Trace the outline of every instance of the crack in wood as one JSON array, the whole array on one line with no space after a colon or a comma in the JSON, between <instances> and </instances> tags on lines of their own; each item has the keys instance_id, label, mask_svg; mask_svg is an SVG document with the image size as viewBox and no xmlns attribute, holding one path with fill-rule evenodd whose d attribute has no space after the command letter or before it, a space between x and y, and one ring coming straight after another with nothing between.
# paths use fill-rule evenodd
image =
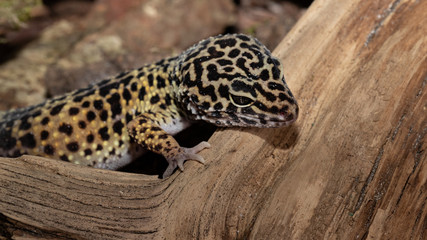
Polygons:
<instances>
[{"instance_id":1,"label":"crack in wood","mask_svg":"<svg viewBox=\"0 0 427 240\"><path fill-rule=\"evenodd\" d=\"M390 16L390 14L394 12L397 6L400 2L400 0L397 0L390 4L389 3L389 7L385 10L383 14L379 14L380 22L375 25L373 30L369 33L364 44L366 48L368 45L383 25L388 16Z\"/></svg>"},{"instance_id":2,"label":"crack in wood","mask_svg":"<svg viewBox=\"0 0 427 240\"><path fill-rule=\"evenodd\" d=\"M361 190L357 203L353 212L354 213L356 213L360 208L363 202L366 195L367 188L368 186L372 181L378 168L380 161L384 152L384 147L387 143L388 141L388 137L384 144L382 145L378 154L374 162L370 172Z\"/></svg>"}]
</instances>

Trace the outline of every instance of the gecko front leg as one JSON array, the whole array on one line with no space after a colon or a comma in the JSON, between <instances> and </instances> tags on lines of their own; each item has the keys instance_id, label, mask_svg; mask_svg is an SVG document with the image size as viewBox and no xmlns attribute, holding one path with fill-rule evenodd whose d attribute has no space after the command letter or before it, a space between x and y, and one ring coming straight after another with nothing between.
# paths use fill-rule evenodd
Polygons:
<instances>
[{"instance_id":1,"label":"gecko front leg","mask_svg":"<svg viewBox=\"0 0 427 240\"><path fill-rule=\"evenodd\" d=\"M153 119L150 113L144 113L134 119L127 124L128 133L136 142L146 149L162 155L164 156L169 164L166 170L163 174L163 178L169 177L178 166L182 172L184 170L183 163L187 160L195 160L201 163L205 163L203 157L196 153L202 150L210 147L210 143L203 141L194 147L190 148L181 147L174 137L164 131Z\"/></svg>"}]
</instances>

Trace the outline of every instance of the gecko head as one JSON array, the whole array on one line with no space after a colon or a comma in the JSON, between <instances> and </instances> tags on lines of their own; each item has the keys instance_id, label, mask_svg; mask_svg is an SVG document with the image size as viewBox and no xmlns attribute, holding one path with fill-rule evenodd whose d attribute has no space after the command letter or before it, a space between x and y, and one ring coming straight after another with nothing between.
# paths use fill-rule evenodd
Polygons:
<instances>
[{"instance_id":1,"label":"gecko head","mask_svg":"<svg viewBox=\"0 0 427 240\"><path fill-rule=\"evenodd\" d=\"M296 120L298 116L298 106L294 97L286 84L283 72L283 66L277 58L273 57L268 49L255 38L240 34L224 35L212 37L198 43L181 55L181 64L180 73L182 90L179 94L186 109L191 112L190 116L197 120L201 119L219 126L231 126L278 127L288 125Z\"/></svg>"}]
</instances>

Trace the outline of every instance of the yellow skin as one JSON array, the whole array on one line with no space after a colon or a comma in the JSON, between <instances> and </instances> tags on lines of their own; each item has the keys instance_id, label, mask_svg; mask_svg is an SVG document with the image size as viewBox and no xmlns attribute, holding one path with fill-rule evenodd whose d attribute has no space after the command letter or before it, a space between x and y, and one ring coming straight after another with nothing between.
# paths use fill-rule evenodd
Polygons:
<instances>
[{"instance_id":1,"label":"yellow skin","mask_svg":"<svg viewBox=\"0 0 427 240\"><path fill-rule=\"evenodd\" d=\"M298 105L285 82L281 63L257 40L246 35L236 34L234 35L221 35L201 41L178 56L160 61L97 83L93 85L52 99L37 105L0 113L0 156L15 157L26 154L43 156L98 168L117 169L127 164L140 155L146 149L163 155L170 164L162 177L169 177L178 166L183 171L183 162L190 159L204 163L203 158L196 153L210 146L207 142L203 142L192 148L183 148L176 141L173 136L197 120L203 120L222 127L234 126L253 127L279 127L288 125L298 118Z\"/></svg>"}]
</instances>

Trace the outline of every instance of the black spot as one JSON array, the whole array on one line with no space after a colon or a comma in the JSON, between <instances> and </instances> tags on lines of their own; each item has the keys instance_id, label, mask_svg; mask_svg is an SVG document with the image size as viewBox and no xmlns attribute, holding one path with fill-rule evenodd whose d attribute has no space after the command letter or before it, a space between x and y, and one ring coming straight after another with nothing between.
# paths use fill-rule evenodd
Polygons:
<instances>
[{"instance_id":1,"label":"black spot","mask_svg":"<svg viewBox=\"0 0 427 240\"><path fill-rule=\"evenodd\" d=\"M94 140L94 135L92 134L88 134L90 135L87 135L86 139L88 143L92 143Z\"/></svg>"},{"instance_id":2,"label":"black spot","mask_svg":"<svg viewBox=\"0 0 427 240\"><path fill-rule=\"evenodd\" d=\"M99 95L103 97L105 97L111 90L112 89L117 89L119 87L120 83L119 82L115 82L104 86L99 89Z\"/></svg>"},{"instance_id":3,"label":"black spot","mask_svg":"<svg viewBox=\"0 0 427 240\"><path fill-rule=\"evenodd\" d=\"M104 109L103 108L103 101L101 100L95 100L93 103L94 108L98 110Z\"/></svg>"},{"instance_id":4,"label":"black spot","mask_svg":"<svg viewBox=\"0 0 427 240\"><path fill-rule=\"evenodd\" d=\"M71 135L73 131L73 127L69 124L63 123L58 127L58 131L66 134L69 136Z\"/></svg>"},{"instance_id":5,"label":"black spot","mask_svg":"<svg viewBox=\"0 0 427 240\"><path fill-rule=\"evenodd\" d=\"M77 142L70 142L72 143L68 143L66 146L69 151L73 152L77 152L79 150L79 146Z\"/></svg>"},{"instance_id":6,"label":"black spot","mask_svg":"<svg viewBox=\"0 0 427 240\"><path fill-rule=\"evenodd\" d=\"M169 105L170 107L172 100L169 94L166 94L164 98L165 99L165 103L168 107Z\"/></svg>"},{"instance_id":7,"label":"black spot","mask_svg":"<svg viewBox=\"0 0 427 240\"><path fill-rule=\"evenodd\" d=\"M84 129L86 128L86 123L83 121L79 121L78 124L79 128Z\"/></svg>"},{"instance_id":8,"label":"black spot","mask_svg":"<svg viewBox=\"0 0 427 240\"><path fill-rule=\"evenodd\" d=\"M268 110L267 106L266 106L262 103L258 101L256 101L253 105L257 107L259 109L264 112L267 112Z\"/></svg>"},{"instance_id":9,"label":"black spot","mask_svg":"<svg viewBox=\"0 0 427 240\"><path fill-rule=\"evenodd\" d=\"M75 107L71 107L69 110L69 115L72 116L77 115L79 113L79 109Z\"/></svg>"},{"instance_id":10,"label":"black spot","mask_svg":"<svg viewBox=\"0 0 427 240\"><path fill-rule=\"evenodd\" d=\"M123 140L119 140L119 147L120 147L124 144Z\"/></svg>"},{"instance_id":11,"label":"black spot","mask_svg":"<svg viewBox=\"0 0 427 240\"><path fill-rule=\"evenodd\" d=\"M81 106L84 108L88 108L90 106L90 102L88 101L84 101L86 102L83 102Z\"/></svg>"},{"instance_id":12,"label":"black spot","mask_svg":"<svg viewBox=\"0 0 427 240\"><path fill-rule=\"evenodd\" d=\"M163 147L159 144L155 146L154 149L155 151L159 152L162 148Z\"/></svg>"},{"instance_id":13,"label":"black spot","mask_svg":"<svg viewBox=\"0 0 427 240\"><path fill-rule=\"evenodd\" d=\"M276 96L270 92L266 92L259 83L255 83L254 86L254 88L260 92L267 100L272 102L276 100Z\"/></svg>"},{"instance_id":14,"label":"black spot","mask_svg":"<svg viewBox=\"0 0 427 240\"><path fill-rule=\"evenodd\" d=\"M114 132L119 133L117 134L122 135L122 130L124 126L124 125L121 121L117 121L113 124L113 128Z\"/></svg>"},{"instance_id":15,"label":"black spot","mask_svg":"<svg viewBox=\"0 0 427 240\"><path fill-rule=\"evenodd\" d=\"M5 150L11 150L14 146L15 148L16 143L16 139L15 138L11 136L11 130L0 129L0 148L4 149Z\"/></svg>"},{"instance_id":16,"label":"black spot","mask_svg":"<svg viewBox=\"0 0 427 240\"><path fill-rule=\"evenodd\" d=\"M130 83L129 82L135 77L131 76L129 76L125 78L121 80L120 79L120 83L123 83L125 87L126 86Z\"/></svg>"},{"instance_id":17,"label":"black spot","mask_svg":"<svg viewBox=\"0 0 427 240\"><path fill-rule=\"evenodd\" d=\"M89 111L86 115L87 119L90 123L92 121L96 118L96 114L92 111Z\"/></svg>"},{"instance_id":18,"label":"black spot","mask_svg":"<svg viewBox=\"0 0 427 240\"><path fill-rule=\"evenodd\" d=\"M184 78L183 83L185 85L189 87L192 87L196 86L197 82L198 81L192 81L190 77L189 73L187 73ZM195 68L196 74L197 76L202 75L203 68L199 67L200 68Z\"/></svg>"},{"instance_id":19,"label":"black spot","mask_svg":"<svg viewBox=\"0 0 427 240\"><path fill-rule=\"evenodd\" d=\"M130 99L131 101L132 96L130 92L126 87L123 91L122 95L123 97L124 100L125 98L127 105L129 102Z\"/></svg>"},{"instance_id":20,"label":"black spot","mask_svg":"<svg viewBox=\"0 0 427 240\"><path fill-rule=\"evenodd\" d=\"M223 85L221 84L218 89L218 91L221 97L224 98L228 99L229 95L229 87L227 85Z\"/></svg>"},{"instance_id":21,"label":"black spot","mask_svg":"<svg viewBox=\"0 0 427 240\"><path fill-rule=\"evenodd\" d=\"M238 34L240 35L236 35L236 37L244 41L249 41L250 39L250 38L244 35Z\"/></svg>"},{"instance_id":22,"label":"black spot","mask_svg":"<svg viewBox=\"0 0 427 240\"><path fill-rule=\"evenodd\" d=\"M32 124L28 122L28 116L25 117L24 116L21 120L21 124L20 122L19 129L22 130L26 130L30 129L32 125L30 125Z\"/></svg>"},{"instance_id":23,"label":"black spot","mask_svg":"<svg viewBox=\"0 0 427 240\"><path fill-rule=\"evenodd\" d=\"M221 66L232 65L233 65L233 62L227 59L221 59L216 62Z\"/></svg>"},{"instance_id":24,"label":"black spot","mask_svg":"<svg viewBox=\"0 0 427 240\"><path fill-rule=\"evenodd\" d=\"M97 151L101 151L103 148L103 146L99 144L98 144L96 149Z\"/></svg>"},{"instance_id":25,"label":"black spot","mask_svg":"<svg viewBox=\"0 0 427 240\"><path fill-rule=\"evenodd\" d=\"M202 83L200 83L199 88L199 93L204 96L208 95L210 96L212 101L217 101L217 97L215 93L215 87L212 85L210 85L204 88L202 85Z\"/></svg>"},{"instance_id":26,"label":"black spot","mask_svg":"<svg viewBox=\"0 0 427 240\"><path fill-rule=\"evenodd\" d=\"M269 72L265 69L260 73L259 77L263 80L265 81L268 80L270 76L269 77Z\"/></svg>"},{"instance_id":27,"label":"black spot","mask_svg":"<svg viewBox=\"0 0 427 240\"><path fill-rule=\"evenodd\" d=\"M279 110L277 106L273 106L270 108L270 112L275 114L279 112Z\"/></svg>"},{"instance_id":28,"label":"black spot","mask_svg":"<svg viewBox=\"0 0 427 240\"><path fill-rule=\"evenodd\" d=\"M254 88L250 85L247 84L242 81L238 80L237 80L233 82L231 86L234 91L241 91L249 93L254 97L256 97L256 93Z\"/></svg>"},{"instance_id":29,"label":"black spot","mask_svg":"<svg viewBox=\"0 0 427 240\"><path fill-rule=\"evenodd\" d=\"M240 54L240 50L238 49L234 49L230 51L228 55L230 58L234 58L238 56Z\"/></svg>"},{"instance_id":30,"label":"black spot","mask_svg":"<svg viewBox=\"0 0 427 240\"><path fill-rule=\"evenodd\" d=\"M82 107L87 108L90 106L90 102L89 101L85 101L82 103Z\"/></svg>"},{"instance_id":31,"label":"black spot","mask_svg":"<svg viewBox=\"0 0 427 240\"><path fill-rule=\"evenodd\" d=\"M146 90L144 86L142 86L139 92L138 97L140 100L144 100L144 98L146 94Z\"/></svg>"},{"instance_id":32,"label":"black spot","mask_svg":"<svg viewBox=\"0 0 427 240\"><path fill-rule=\"evenodd\" d=\"M217 44L222 48L231 47L235 46L237 42L236 39L232 38L227 38L229 39L223 39L217 40L213 43L216 44Z\"/></svg>"},{"instance_id":33,"label":"black spot","mask_svg":"<svg viewBox=\"0 0 427 240\"><path fill-rule=\"evenodd\" d=\"M240 59L237 59L236 66L243 70L247 76L248 77L251 79L257 79L254 75L250 73L248 68L245 65L246 59L242 58L238 58Z\"/></svg>"},{"instance_id":34,"label":"black spot","mask_svg":"<svg viewBox=\"0 0 427 240\"><path fill-rule=\"evenodd\" d=\"M245 57L246 57L246 58L251 60L252 58L253 60L253 55L248 52L245 52L241 55Z\"/></svg>"},{"instance_id":35,"label":"black spot","mask_svg":"<svg viewBox=\"0 0 427 240\"><path fill-rule=\"evenodd\" d=\"M92 154L92 150L90 149L85 149L84 152L85 156L88 156Z\"/></svg>"},{"instance_id":36,"label":"black spot","mask_svg":"<svg viewBox=\"0 0 427 240\"><path fill-rule=\"evenodd\" d=\"M155 95L151 97L150 102L151 104L155 104L160 101L160 97L157 95Z\"/></svg>"},{"instance_id":37,"label":"black spot","mask_svg":"<svg viewBox=\"0 0 427 240\"><path fill-rule=\"evenodd\" d=\"M285 91L285 89L283 85L275 83L276 82L269 82L268 84L268 88L272 90L276 90Z\"/></svg>"},{"instance_id":38,"label":"black spot","mask_svg":"<svg viewBox=\"0 0 427 240\"><path fill-rule=\"evenodd\" d=\"M161 139L167 139L168 137L168 135L166 134L161 134L163 135L159 135L158 138Z\"/></svg>"},{"instance_id":39,"label":"black spot","mask_svg":"<svg viewBox=\"0 0 427 240\"><path fill-rule=\"evenodd\" d=\"M68 163L69 160L67 156L65 155L61 155L60 158L60 160L65 161L67 161Z\"/></svg>"},{"instance_id":40,"label":"black spot","mask_svg":"<svg viewBox=\"0 0 427 240\"><path fill-rule=\"evenodd\" d=\"M159 105L160 108L164 110L166 110L166 108L167 108L165 104L163 104L163 103Z\"/></svg>"},{"instance_id":41,"label":"black spot","mask_svg":"<svg viewBox=\"0 0 427 240\"><path fill-rule=\"evenodd\" d=\"M232 67L225 67L224 70L226 72L231 72L235 69Z\"/></svg>"},{"instance_id":42,"label":"black spot","mask_svg":"<svg viewBox=\"0 0 427 240\"><path fill-rule=\"evenodd\" d=\"M145 76L145 72L142 71L138 73L137 78L141 78L141 77Z\"/></svg>"},{"instance_id":43,"label":"black spot","mask_svg":"<svg viewBox=\"0 0 427 240\"><path fill-rule=\"evenodd\" d=\"M74 98L73 101L74 102L81 102L83 100L83 96L78 96Z\"/></svg>"},{"instance_id":44,"label":"black spot","mask_svg":"<svg viewBox=\"0 0 427 240\"><path fill-rule=\"evenodd\" d=\"M104 111L101 111L100 115L99 113L100 118L102 121L106 121L108 118L108 111L106 110L102 110Z\"/></svg>"},{"instance_id":45,"label":"black spot","mask_svg":"<svg viewBox=\"0 0 427 240\"><path fill-rule=\"evenodd\" d=\"M157 82L157 88L162 88L166 87L166 83L165 79L158 75L156 78Z\"/></svg>"},{"instance_id":46,"label":"black spot","mask_svg":"<svg viewBox=\"0 0 427 240\"><path fill-rule=\"evenodd\" d=\"M209 109L210 105L209 102L203 102L200 107L205 110Z\"/></svg>"},{"instance_id":47,"label":"black spot","mask_svg":"<svg viewBox=\"0 0 427 240\"><path fill-rule=\"evenodd\" d=\"M209 81L214 81L218 80L220 76L217 70L217 66L213 64L209 64L211 65L208 65L206 69L208 70L208 72L207 76Z\"/></svg>"},{"instance_id":48,"label":"black spot","mask_svg":"<svg viewBox=\"0 0 427 240\"><path fill-rule=\"evenodd\" d=\"M222 103L219 102L215 104L214 107L215 110L219 110L223 109L223 107Z\"/></svg>"},{"instance_id":49,"label":"black spot","mask_svg":"<svg viewBox=\"0 0 427 240\"><path fill-rule=\"evenodd\" d=\"M295 102L285 94L283 93L279 93L279 94L278 96L281 101L286 101L291 103Z\"/></svg>"},{"instance_id":50,"label":"black spot","mask_svg":"<svg viewBox=\"0 0 427 240\"><path fill-rule=\"evenodd\" d=\"M24 147L30 148L34 148L36 145L36 141L33 134L32 133L28 133L23 136L19 138L19 142L20 140L22 145Z\"/></svg>"},{"instance_id":51,"label":"black spot","mask_svg":"<svg viewBox=\"0 0 427 240\"><path fill-rule=\"evenodd\" d=\"M133 91L133 92L137 91L137 86L138 86L136 82L133 82L131 85L131 91Z\"/></svg>"},{"instance_id":52,"label":"black spot","mask_svg":"<svg viewBox=\"0 0 427 240\"><path fill-rule=\"evenodd\" d=\"M110 156L115 155L115 149L112 149L109 153Z\"/></svg>"},{"instance_id":53,"label":"black spot","mask_svg":"<svg viewBox=\"0 0 427 240\"><path fill-rule=\"evenodd\" d=\"M51 145L47 144L49 145L44 146L44 152L49 155L53 155L55 151L55 148Z\"/></svg>"},{"instance_id":54,"label":"black spot","mask_svg":"<svg viewBox=\"0 0 427 240\"><path fill-rule=\"evenodd\" d=\"M264 58L262 54L255 54L258 59L258 62L257 63L255 62L250 63L250 67L254 69L258 69L263 67L264 66L263 59ZM254 51L258 53L260 52Z\"/></svg>"},{"instance_id":55,"label":"black spot","mask_svg":"<svg viewBox=\"0 0 427 240\"><path fill-rule=\"evenodd\" d=\"M154 78L152 74L149 74L147 77L149 86L153 86Z\"/></svg>"},{"instance_id":56,"label":"black spot","mask_svg":"<svg viewBox=\"0 0 427 240\"><path fill-rule=\"evenodd\" d=\"M108 128L106 127L104 127L100 129L99 130L98 132L101 137L101 139L105 141L108 140L109 140L110 137L108 133Z\"/></svg>"},{"instance_id":57,"label":"black spot","mask_svg":"<svg viewBox=\"0 0 427 240\"><path fill-rule=\"evenodd\" d=\"M112 114L111 118L115 118L115 116L121 114L122 108L122 107L120 103L120 94L116 93L115 93L111 95L111 97L107 99L107 101L110 105L110 107Z\"/></svg>"},{"instance_id":58,"label":"black spot","mask_svg":"<svg viewBox=\"0 0 427 240\"><path fill-rule=\"evenodd\" d=\"M280 112L285 114L286 113L288 112L289 108L286 104L285 106L280 109Z\"/></svg>"},{"instance_id":59,"label":"black spot","mask_svg":"<svg viewBox=\"0 0 427 240\"><path fill-rule=\"evenodd\" d=\"M43 130L42 132L41 130L40 136L41 140L46 140L49 136L49 132L45 130Z\"/></svg>"},{"instance_id":60,"label":"black spot","mask_svg":"<svg viewBox=\"0 0 427 240\"><path fill-rule=\"evenodd\" d=\"M126 123L128 123L133 120L133 116L131 114L127 113L126 114Z\"/></svg>"},{"instance_id":61,"label":"black spot","mask_svg":"<svg viewBox=\"0 0 427 240\"><path fill-rule=\"evenodd\" d=\"M194 94L193 93L190 97L191 101L195 103L198 103L199 101L198 96Z\"/></svg>"},{"instance_id":62,"label":"black spot","mask_svg":"<svg viewBox=\"0 0 427 240\"><path fill-rule=\"evenodd\" d=\"M49 117L44 117L41 122L42 125L47 125L48 124L50 120Z\"/></svg>"},{"instance_id":63,"label":"black spot","mask_svg":"<svg viewBox=\"0 0 427 240\"><path fill-rule=\"evenodd\" d=\"M278 80L280 76L280 71L278 67L276 66L275 65L272 69L273 79Z\"/></svg>"},{"instance_id":64,"label":"black spot","mask_svg":"<svg viewBox=\"0 0 427 240\"><path fill-rule=\"evenodd\" d=\"M51 115L53 116L58 114L62 109L64 107L65 103L61 104L60 104L56 106L51 109L50 114Z\"/></svg>"},{"instance_id":65,"label":"black spot","mask_svg":"<svg viewBox=\"0 0 427 240\"><path fill-rule=\"evenodd\" d=\"M164 131L159 127L151 127L151 129L149 130L154 131Z\"/></svg>"},{"instance_id":66,"label":"black spot","mask_svg":"<svg viewBox=\"0 0 427 240\"><path fill-rule=\"evenodd\" d=\"M225 55L225 53L221 51L217 51L215 47L209 47L208 49L208 53L209 53L211 58L219 58ZM206 59L205 61L208 60L210 59Z\"/></svg>"}]
</instances>

